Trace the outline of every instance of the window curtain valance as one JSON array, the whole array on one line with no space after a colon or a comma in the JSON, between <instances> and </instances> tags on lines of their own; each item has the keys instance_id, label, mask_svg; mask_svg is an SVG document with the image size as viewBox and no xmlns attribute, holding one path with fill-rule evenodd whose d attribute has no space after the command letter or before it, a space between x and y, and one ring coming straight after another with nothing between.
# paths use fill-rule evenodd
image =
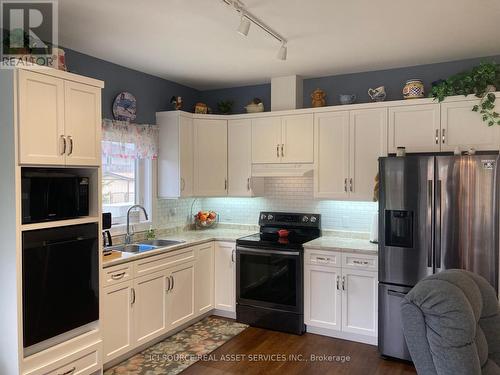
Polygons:
<instances>
[{"instance_id":1,"label":"window curtain valance","mask_svg":"<svg viewBox=\"0 0 500 375\"><path fill-rule=\"evenodd\" d=\"M111 157L142 159L156 159L158 154L158 138L159 128L155 125L129 123L129 122L104 119L102 125L102 151L104 156Z\"/></svg>"}]
</instances>

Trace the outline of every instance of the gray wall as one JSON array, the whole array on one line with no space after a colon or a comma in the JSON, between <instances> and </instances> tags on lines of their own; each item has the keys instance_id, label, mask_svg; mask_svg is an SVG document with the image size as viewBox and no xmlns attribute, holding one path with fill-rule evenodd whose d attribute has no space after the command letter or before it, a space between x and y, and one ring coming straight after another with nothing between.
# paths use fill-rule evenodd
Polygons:
<instances>
[{"instance_id":1,"label":"gray wall","mask_svg":"<svg viewBox=\"0 0 500 375\"><path fill-rule=\"evenodd\" d=\"M310 94L315 88L322 88L327 93L327 105L339 105L338 94L356 94L358 103L370 102L367 92L368 88L373 88L384 85L387 93L387 100L397 100L402 99L402 89L406 80L414 78L422 79L426 87L426 96L433 81L447 78L452 75L469 69L485 60L492 60L500 63L500 56L470 59L450 62L376 71L323 77L304 80L304 109L311 106ZM202 100L212 104L212 108L216 109L215 103L220 100L233 99L236 104L234 108L235 114L244 112L243 106L255 96L264 98L266 111L270 109L270 99L271 87L269 83L264 85L250 86L205 91L201 92Z\"/></svg>"},{"instance_id":2,"label":"gray wall","mask_svg":"<svg viewBox=\"0 0 500 375\"><path fill-rule=\"evenodd\" d=\"M258 98L263 101L265 110L270 110L271 106L271 88L270 84L263 84L261 85L247 86L223 89L202 91L200 93L200 101L208 104L214 113L217 113L217 102L221 100L234 100L233 113L242 113L246 112L244 108L254 98Z\"/></svg>"},{"instance_id":3,"label":"gray wall","mask_svg":"<svg viewBox=\"0 0 500 375\"><path fill-rule=\"evenodd\" d=\"M172 109L170 98L174 95L183 97L185 110L191 111L200 94L199 91L176 83L115 64L66 48L64 48L66 52L66 61L69 71L75 73L105 81L105 87L102 93L102 112L103 118L113 118L112 111L112 104L117 94L123 91L130 91L137 98L137 119L133 122L155 124L155 112Z\"/></svg>"}]
</instances>

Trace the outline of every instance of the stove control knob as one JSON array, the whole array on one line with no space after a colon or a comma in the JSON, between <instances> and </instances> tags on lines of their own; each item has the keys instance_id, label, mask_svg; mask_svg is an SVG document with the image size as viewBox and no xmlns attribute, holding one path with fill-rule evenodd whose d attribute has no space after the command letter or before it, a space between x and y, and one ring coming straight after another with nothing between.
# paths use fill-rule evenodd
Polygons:
<instances>
[{"instance_id":1,"label":"stove control knob","mask_svg":"<svg viewBox=\"0 0 500 375\"><path fill-rule=\"evenodd\" d=\"M307 223L309 221L309 217L307 216L303 216L302 218L302 222Z\"/></svg>"},{"instance_id":2,"label":"stove control knob","mask_svg":"<svg viewBox=\"0 0 500 375\"><path fill-rule=\"evenodd\" d=\"M318 219L314 216L311 216L310 221L311 223L315 223L317 220Z\"/></svg>"},{"instance_id":3,"label":"stove control knob","mask_svg":"<svg viewBox=\"0 0 500 375\"><path fill-rule=\"evenodd\" d=\"M263 220L267 219L266 218L266 215L265 214L261 214L261 215L260 219Z\"/></svg>"},{"instance_id":4,"label":"stove control knob","mask_svg":"<svg viewBox=\"0 0 500 375\"><path fill-rule=\"evenodd\" d=\"M268 221L269 220L270 221L274 219L274 216L270 214L267 216Z\"/></svg>"}]
</instances>

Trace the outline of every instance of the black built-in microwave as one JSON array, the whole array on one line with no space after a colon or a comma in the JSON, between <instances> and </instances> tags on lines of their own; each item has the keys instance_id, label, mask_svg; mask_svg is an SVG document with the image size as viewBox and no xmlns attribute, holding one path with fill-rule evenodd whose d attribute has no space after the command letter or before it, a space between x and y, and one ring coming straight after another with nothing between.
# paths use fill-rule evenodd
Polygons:
<instances>
[{"instance_id":1,"label":"black built-in microwave","mask_svg":"<svg viewBox=\"0 0 500 375\"><path fill-rule=\"evenodd\" d=\"M68 219L80 217L89 215L89 178L77 175L74 170L59 168L22 168L21 174L22 196L22 223L25 224Z\"/></svg>"}]
</instances>

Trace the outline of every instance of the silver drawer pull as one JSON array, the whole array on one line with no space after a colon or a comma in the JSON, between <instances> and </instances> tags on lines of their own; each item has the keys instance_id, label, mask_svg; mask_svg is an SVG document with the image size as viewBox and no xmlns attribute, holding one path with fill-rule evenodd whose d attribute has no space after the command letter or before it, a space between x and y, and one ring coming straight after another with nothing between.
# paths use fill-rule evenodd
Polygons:
<instances>
[{"instance_id":1,"label":"silver drawer pull","mask_svg":"<svg viewBox=\"0 0 500 375\"><path fill-rule=\"evenodd\" d=\"M355 264L364 265L368 265L369 263L370 262L366 261L353 260L354 265Z\"/></svg>"},{"instance_id":2,"label":"silver drawer pull","mask_svg":"<svg viewBox=\"0 0 500 375\"><path fill-rule=\"evenodd\" d=\"M119 280L123 278L125 276L126 272L124 270L123 272L111 275L111 278L114 280Z\"/></svg>"},{"instance_id":3,"label":"silver drawer pull","mask_svg":"<svg viewBox=\"0 0 500 375\"><path fill-rule=\"evenodd\" d=\"M72 374L76 371L76 367L74 367L69 370L63 373L58 374L60 375L68 375Z\"/></svg>"}]
</instances>

